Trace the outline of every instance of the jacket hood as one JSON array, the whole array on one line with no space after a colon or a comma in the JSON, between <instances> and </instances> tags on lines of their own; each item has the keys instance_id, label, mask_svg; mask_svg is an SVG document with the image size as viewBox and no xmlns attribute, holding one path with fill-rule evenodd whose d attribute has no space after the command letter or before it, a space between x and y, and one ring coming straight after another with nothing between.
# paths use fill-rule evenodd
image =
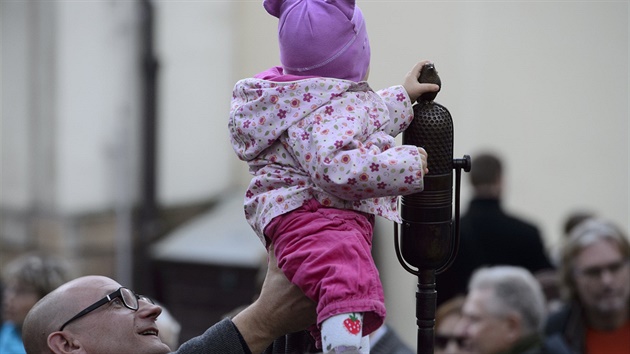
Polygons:
<instances>
[{"instance_id":1,"label":"jacket hood","mask_svg":"<svg viewBox=\"0 0 630 354\"><path fill-rule=\"evenodd\" d=\"M247 78L236 83L233 93L229 124L232 145L239 158L244 161L250 161L254 159L263 151L275 143L286 130L320 108L329 105L331 101L339 97L345 92L367 86L366 82L356 83L351 81L331 78L311 78L297 81L281 82L270 81L253 78Z\"/></svg>"}]
</instances>

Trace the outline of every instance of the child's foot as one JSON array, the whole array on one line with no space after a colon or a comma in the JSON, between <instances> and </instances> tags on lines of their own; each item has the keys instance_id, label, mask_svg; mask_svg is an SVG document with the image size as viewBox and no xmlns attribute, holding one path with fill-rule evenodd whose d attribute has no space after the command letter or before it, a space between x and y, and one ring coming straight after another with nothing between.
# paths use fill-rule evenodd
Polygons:
<instances>
[{"instance_id":1,"label":"child's foot","mask_svg":"<svg viewBox=\"0 0 630 354\"><path fill-rule=\"evenodd\" d=\"M364 354L369 352L369 336L362 336L363 322L363 313L346 313L344 314L336 315L325 320L322 324L321 328L322 342L324 353Z\"/></svg>"},{"instance_id":2,"label":"child's foot","mask_svg":"<svg viewBox=\"0 0 630 354\"><path fill-rule=\"evenodd\" d=\"M333 348L329 353L339 354L343 353L344 354L360 354L360 352L358 348L354 346L340 346Z\"/></svg>"}]
</instances>

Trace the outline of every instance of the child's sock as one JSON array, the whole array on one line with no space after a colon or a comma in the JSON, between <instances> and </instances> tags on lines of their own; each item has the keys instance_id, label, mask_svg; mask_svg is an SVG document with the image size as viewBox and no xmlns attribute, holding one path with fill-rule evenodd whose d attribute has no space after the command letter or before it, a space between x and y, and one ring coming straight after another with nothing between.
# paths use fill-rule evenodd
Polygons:
<instances>
[{"instance_id":1,"label":"child's sock","mask_svg":"<svg viewBox=\"0 0 630 354\"><path fill-rule=\"evenodd\" d=\"M369 354L370 352L370 337L368 336L363 336L361 340L359 351L360 354Z\"/></svg>"},{"instance_id":2,"label":"child's sock","mask_svg":"<svg viewBox=\"0 0 630 354\"><path fill-rule=\"evenodd\" d=\"M348 313L333 316L327 319L323 322L321 328L322 346L325 353L369 353L369 336L362 336L363 321L363 317L362 313Z\"/></svg>"}]
</instances>

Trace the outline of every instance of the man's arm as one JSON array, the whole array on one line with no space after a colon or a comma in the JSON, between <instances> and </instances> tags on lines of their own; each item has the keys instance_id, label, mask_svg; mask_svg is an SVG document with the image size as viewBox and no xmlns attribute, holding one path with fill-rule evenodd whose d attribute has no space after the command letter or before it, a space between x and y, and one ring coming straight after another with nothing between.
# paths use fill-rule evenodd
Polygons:
<instances>
[{"instance_id":1,"label":"man's arm","mask_svg":"<svg viewBox=\"0 0 630 354\"><path fill-rule=\"evenodd\" d=\"M224 319L211 327L203 334L188 341L182 344L174 354L194 354L199 353L222 354L251 354L251 353L240 336L238 331L233 323L228 319Z\"/></svg>"},{"instance_id":2,"label":"man's arm","mask_svg":"<svg viewBox=\"0 0 630 354\"><path fill-rule=\"evenodd\" d=\"M259 353L266 349L275 339L286 334L303 330L316 322L316 304L304 295L300 289L289 281L278 267L273 248L269 249L269 263L267 272L260 295L256 301L234 317L232 321L237 327L252 353Z\"/></svg>"},{"instance_id":3,"label":"man's arm","mask_svg":"<svg viewBox=\"0 0 630 354\"><path fill-rule=\"evenodd\" d=\"M175 352L179 354L198 353L237 354L261 353L278 337L305 329L316 322L316 306L314 302L305 296L301 290L289 281L278 267L274 252L270 249L268 270L258 299L234 317L232 321L225 319L208 329L204 334L185 343Z\"/></svg>"}]
</instances>

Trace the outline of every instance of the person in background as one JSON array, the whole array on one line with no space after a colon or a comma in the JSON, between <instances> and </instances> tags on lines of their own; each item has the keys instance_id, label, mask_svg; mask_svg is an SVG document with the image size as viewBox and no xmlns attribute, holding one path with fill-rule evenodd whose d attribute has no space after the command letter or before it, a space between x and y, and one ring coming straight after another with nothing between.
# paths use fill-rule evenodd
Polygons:
<instances>
[{"instance_id":1,"label":"person in background","mask_svg":"<svg viewBox=\"0 0 630 354\"><path fill-rule=\"evenodd\" d=\"M541 333L545 318L545 300L540 285L531 273L526 268L511 266L494 266L480 269L474 272L469 285L469 291L462 309L464 334L466 342L466 349L481 354L541 354L546 352L543 346Z\"/></svg>"},{"instance_id":2,"label":"person in background","mask_svg":"<svg viewBox=\"0 0 630 354\"><path fill-rule=\"evenodd\" d=\"M4 321L0 329L0 353L15 354L25 353L24 345L22 339L22 325L27 314L34 304L47 294L62 284L73 278L74 274L69 263L62 259L54 256L29 253L18 257L7 264L2 273L4 285L2 307L2 317Z\"/></svg>"},{"instance_id":3,"label":"person in background","mask_svg":"<svg viewBox=\"0 0 630 354\"><path fill-rule=\"evenodd\" d=\"M586 209L580 209L570 212L565 218L562 224L563 233L559 243L553 249L551 253L551 260L555 268L541 271L534 274L541 284L546 297L548 314L554 313L560 309L564 303L561 292L561 287L560 272L557 268L561 264L560 247L566 242L575 226L588 219L595 217L595 213Z\"/></svg>"},{"instance_id":4,"label":"person in background","mask_svg":"<svg viewBox=\"0 0 630 354\"><path fill-rule=\"evenodd\" d=\"M466 353L464 349L464 343L462 314L462 310L465 300L465 296L457 296L441 304L436 310L435 325L435 354L462 354Z\"/></svg>"},{"instance_id":5,"label":"person in background","mask_svg":"<svg viewBox=\"0 0 630 354\"><path fill-rule=\"evenodd\" d=\"M583 210L577 210L570 213L565 219L563 226L563 234L565 238L569 237L575 227L584 221L588 219L596 217L596 213L591 211Z\"/></svg>"},{"instance_id":6,"label":"person in background","mask_svg":"<svg viewBox=\"0 0 630 354\"><path fill-rule=\"evenodd\" d=\"M148 298L123 287L112 279L102 276L84 276L64 284L41 299L29 312L24 322L23 336L27 354L58 354L73 353L96 354L122 353L145 354L166 354L171 350L159 337L159 329L155 321L163 310ZM181 354L209 353L236 354L260 353L276 339L284 334L303 330L316 322L315 304L302 293L297 286L291 284L278 268L275 257L270 256L270 263L260 296L255 302L230 319L225 319L211 327L203 334L184 343L175 352Z\"/></svg>"},{"instance_id":7,"label":"person in background","mask_svg":"<svg viewBox=\"0 0 630 354\"><path fill-rule=\"evenodd\" d=\"M547 254L541 234L536 226L504 211L502 204L505 188L505 180L502 162L498 156L492 153L481 153L473 156L472 168L469 174L471 184L474 190L473 197L465 214L461 217L460 241L459 250L452 266L436 277L437 305L455 296L465 294L467 284L473 271L483 266L504 265L520 266L535 274L540 271L554 269Z\"/></svg>"},{"instance_id":8,"label":"person in background","mask_svg":"<svg viewBox=\"0 0 630 354\"><path fill-rule=\"evenodd\" d=\"M556 354L626 354L630 353L630 244L626 235L614 224L601 218L588 218L573 228L561 251L561 261L560 272L564 293L565 305L561 310L549 316L545 328L546 340L552 353Z\"/></svg>"},{"instance_id":9,"label":"person in background","mask_svg":"<svg viewBox=\"0 0 630 354\"><path fill-rule=\"evenodd\" d=\"M565 243L566 239L568 239L573 229L578 225L584 221L588 219L596 217L596 213L585 209L576 209L568 214L564 219L562 223L562 235L559 244L555 246L552 255L552 262L554 266L558 267L560 263L560 254L561 248Z\"/></svg>"}]
</instances>

